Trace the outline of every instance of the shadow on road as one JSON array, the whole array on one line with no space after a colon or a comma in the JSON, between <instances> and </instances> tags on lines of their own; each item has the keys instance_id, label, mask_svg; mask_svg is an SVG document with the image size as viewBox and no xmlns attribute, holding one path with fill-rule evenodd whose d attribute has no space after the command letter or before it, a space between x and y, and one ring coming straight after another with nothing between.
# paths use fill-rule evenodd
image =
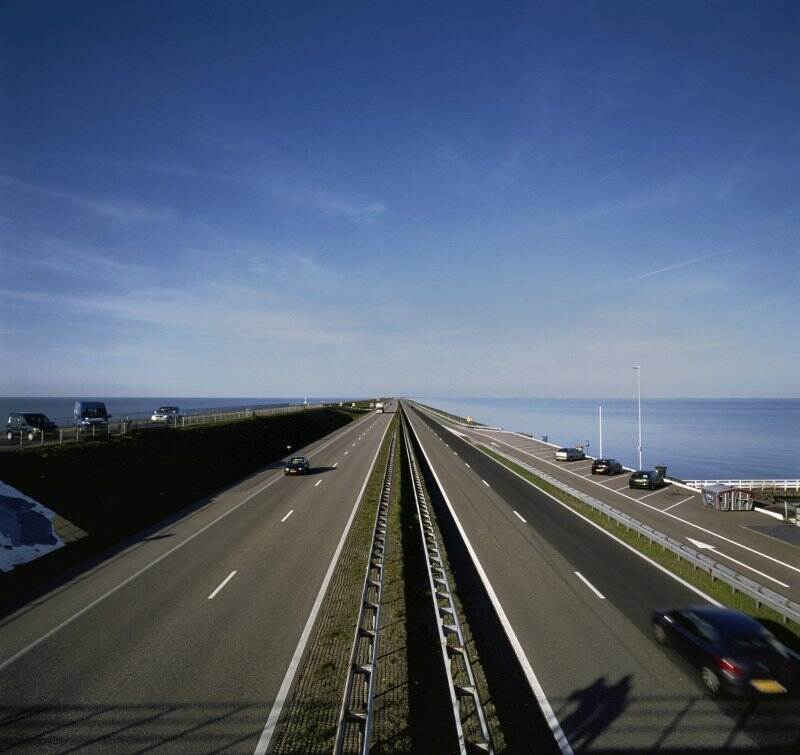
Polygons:
<instances>
[{"instance_id":1,"label":"shadow on road","mask_svg":"<svg viewBox=\"0 0 800 755\"><path fill-rule=\"evenodd\" d=\"M626 707L631 690L631 676L627 675L611 686L607 684L605 676L598 679L589 686L575 691L567 698L567 704L577 705L561 722L563 730L568 740L576 751L588 750L594 741L622 714Z\"/></svg>"}]
</instances>

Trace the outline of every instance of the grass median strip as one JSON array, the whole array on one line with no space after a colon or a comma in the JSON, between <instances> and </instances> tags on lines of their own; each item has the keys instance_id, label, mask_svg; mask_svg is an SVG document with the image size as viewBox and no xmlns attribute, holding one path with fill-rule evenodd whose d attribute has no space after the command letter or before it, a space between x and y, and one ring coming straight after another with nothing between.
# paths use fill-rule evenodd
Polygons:
<instances>
[{"instance_id":1,"label":"grass median strip","mask_svg":"<svg viewBox=\"0 0 800 755\"><path fill-rule=\"evenodd\" d=\"M646 537L642 536L568 493L494 451L484 444L475 444L479 449L499 463L532 483L537 487L566 504L654 561L725 605L752 615L760 620L796 651L800 651L800 625L790 620L786 623L780 614L765 605L758 605L755 600L719 580L712 580L711 575L695 567L689 562Z\"/></svg>"}]
</instances>

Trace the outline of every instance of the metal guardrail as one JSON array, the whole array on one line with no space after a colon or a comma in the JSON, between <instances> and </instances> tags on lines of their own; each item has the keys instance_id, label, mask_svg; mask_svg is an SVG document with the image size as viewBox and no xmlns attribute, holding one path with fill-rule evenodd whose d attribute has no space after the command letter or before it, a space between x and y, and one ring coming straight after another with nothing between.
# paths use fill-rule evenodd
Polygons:
<instances>
[{"instance_id":1,"label":"metal guardrail","mask_svg":"<svg viewBox=\"0 0 800 755\"><path fill-rule=\"evenodd\" d=\"M334 749L335 755L341 755L347 752L356 752L366 755L370 752L376 673L379 650L379 637L384 579L384 569L387 547L388 514L392 496L392 480L397 432L395 428L392 438L375 521L370 557L366 570L357 625L339 719ZM358 741L357 748L351 746Z\"/></svg>"},{"instance_id":2,"label":"metal guardrail","mask_svg":"<svg viewBox=\"0 0 800 755\"><path fill-rule=\"evenodd\" d=\"M716 480L683 480L684 484L694 488L701 489L704 487L714 485L723 485L741 488L751 490L800 491L800 479L745 480L727 479L720 479Z\"/></svg>"},{"instance_id":3,"label":"metal guardrail","mask_svg":"<svg viewBox=\"0 0 800 755\"><path fill-rule=\"evenodd\" d=\"M512 458L497 449L492 449L492 452L525 469L550 484L562 490L622 525L681 557L696 567L710 574L713 579L719 579L736 590L754 599L759 606L763 604L773 609L785 619L800 623L800 605L786 597L735 571L671 537L645 524L623 512L521 461Z\"/></svg>"},{"instance_id":4,"label":"metal guardrail","mask_svg":"<svg viewBox=\"0 0 800 755\"><path fill-rule=\"evenodd\" d=\"M465 643L463 634L446 572L444 568L439 545L433 526L418 466L409 435L405 416L401 414L407 458L412 477L415 501L421 528L421 535L427 570L430 592L437 621L437 627L444 666L446 670L460 753L466 755L468 749L490 753L494 751ZM479 734L471 736L465 735L463 722L475 714L479 725ZM466 674L468 682L465 686L454 681L459 671ZM472 705L464 705L469 700Z\"/></svg>"}]
</instances>

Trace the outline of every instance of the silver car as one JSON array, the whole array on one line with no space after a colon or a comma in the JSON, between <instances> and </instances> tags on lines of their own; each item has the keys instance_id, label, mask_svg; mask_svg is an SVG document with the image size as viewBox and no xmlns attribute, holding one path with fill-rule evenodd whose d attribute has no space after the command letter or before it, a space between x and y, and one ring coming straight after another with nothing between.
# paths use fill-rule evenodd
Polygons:
<instances>
[{"instance_id":1,"label":"silver car","mask_svg":"<svg viewBox=\"0 0 800 755\"><path fill-rule=\"evenodd\" d=\"M586 458L583 450L576 448L559 448L554 455L555 459L559 461L570 461L583 460Z\"/></svg>"}]
</instances>

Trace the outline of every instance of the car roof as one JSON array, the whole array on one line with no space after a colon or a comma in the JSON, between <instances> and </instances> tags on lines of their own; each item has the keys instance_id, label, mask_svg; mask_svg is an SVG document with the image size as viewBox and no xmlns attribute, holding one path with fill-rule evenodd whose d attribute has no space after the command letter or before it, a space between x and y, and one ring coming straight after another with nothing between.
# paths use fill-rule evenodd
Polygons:
<instances>
[{"instance_id":1,"label":"car roof","mask_svg":"<svg viewBox=\"0 0 800 755\"><path fill-rule=\"evenodd\" d=\"M705 620L715 628L729 634L746 634L759 633L763 631L762 625L751 616L736 610L722 607L702 605L688 607L682 610L691 612Z\"/></svg>"}]
</instances>

